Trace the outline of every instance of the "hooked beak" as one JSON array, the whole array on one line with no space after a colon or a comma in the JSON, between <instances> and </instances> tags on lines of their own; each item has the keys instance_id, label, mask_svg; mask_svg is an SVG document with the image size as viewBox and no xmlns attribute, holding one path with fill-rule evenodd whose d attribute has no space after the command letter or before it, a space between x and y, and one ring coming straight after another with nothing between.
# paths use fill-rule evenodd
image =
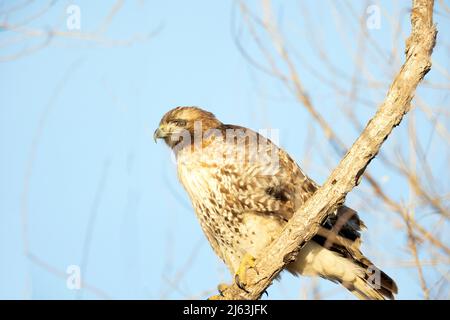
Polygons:
<instances>
[{"instance_id":1,"label":"hooked beak","mask_svg":"<svg viewBox=\"0 0 450 320\"><path fill-rule=\"evenodd\" d=\"M162 137L160 128L159 128L155 130L154 133L153 138L155 142L156 143L157 143L157 139L161 138Z\"/></svg>"},{"instance_id":2,"label":"hooked beak","mask_svg":"<svg viewBox=\"0 0 450 320\"><path fill-rule=\"evenodd\" d=\"M164 128L158 127L155 131L153 137L154 141L156 142L154 143L157 143L157 139L167 138L166 137L167 135L165 131L164 132Z\"/></svg>"}]
</instances>

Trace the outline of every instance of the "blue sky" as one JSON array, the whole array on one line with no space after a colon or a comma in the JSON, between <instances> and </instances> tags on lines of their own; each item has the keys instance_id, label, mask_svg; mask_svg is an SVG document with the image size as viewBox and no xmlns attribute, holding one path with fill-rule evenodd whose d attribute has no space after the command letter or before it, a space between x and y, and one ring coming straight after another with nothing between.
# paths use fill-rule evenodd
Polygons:
<instances>
[{"instance_id":1,"label":"blue sky","mask_svg":"<svg viewBox=\"0 0 450 320\"><path fill-rule=\"evenodd\" d=\"M198 105L212 111L224 122L243 125L256 129L270 127L280 130L280 143L301 164L306 150L310 118L280 83L252 66L239 51L233 37L240 18L233 1L128 1L112 22L104 36L113 39L125 39L136 33L158 31L152 38L126 46L107 46L92 42L57 37L45 48L16 60L0 62L0 298L52 299L105 298L169 299L206 298L220 282L229 282L231 278L222 263L215 257L200 229L187 197L178 182L168 149L163 144L154 144L151 136L164 112L178 105ZM81 32L91 32L106 15L113 1L59 1L29 27L43 29L55 26L64 31L67 4L77 4L81 11ZM323 63L304 43L311 41L311 31L306 28L298 5L289 1L286 5L274 4L282 29L292 41L298 39L301 53L316 64L318 69L324 71ZM346 40L333 34L335 17L324 12L328 2L319 1L309 7L310 19L318 26L334 59L342 69L354 69L354 60L345 53ZM306 73L304 81L311 96L348 144L354 140L359 132L346 126L336 105L345 103L345 99L335 100L316 78ZM404 240L396 236L392 225L384 230L374 229L365 235L365 246L376 246L373 252L385 252L380 267L391 257L405 256ZM421 298L414 271L388 267L384 270L396 279L400 287L399 298ZM286 275L269 290L269 298L296 298L309 281ZM66 268L71 265L83 266L82 278L90 287L79 291L69 290L66 285ZM329 169L317 153L309 167L310 176L320 183L326 178ZM346 291L320 279L320 289L332 298L353 298ZM11 24L37 12L44 2L39 1L9 17ZM390 31L383 26L371 35L376 39L390 39L383 50L388 52L392 41ZM395 183L395 176L385 187L399 198L406 188ZM377 104L370 107L359 107L355 110L362 121L368 120ZM241 39L249 53L258 59L260 54L246 36ZM25 46L21 43L0 50L2 56L21 51ZM362 216L369 227L381 224L363 211ZM379 176L388 175L375 160L372 171ZM381 8L389 11L402 5L381 1ZM437 160L433 164L436 169L448 167L448 162ZM336 165L339 158L330 152L328 165ZM448 64L448 52L437 50L437 54ZM448 23L439 24L441 35L449 30ZM448 104L448 96L436 96L437 100ZM347 201L357 203L359 198L352 194ZM387 235L386 241L379 241L380 232ZM368 65L376 76L379 67ZM3 30L0 41L11 34ZM403 24L408 25L408 15L403 15ZM255 2L250 2L250 7L259 10ZM359 4L356 9L362 13L365 8ZM394 147L395 143L388 141L386 148ZM324 139L318 132L316 139ZM27 245L29 254L23 254Z\"/></svg>"}]
</instances>

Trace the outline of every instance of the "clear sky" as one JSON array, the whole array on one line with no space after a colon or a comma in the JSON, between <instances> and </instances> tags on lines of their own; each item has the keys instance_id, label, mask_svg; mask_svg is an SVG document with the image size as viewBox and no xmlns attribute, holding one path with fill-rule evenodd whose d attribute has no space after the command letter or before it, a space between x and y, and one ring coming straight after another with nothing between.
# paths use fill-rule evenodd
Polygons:
<instances>
[{"instance_id":1,"label":"clear sky","mask_svg":"<svg viewBox=\"0 0 450 320\"><path fill-rule=\"evenodd\" d=\"M178 182L168 148L152 141L152 134L163 114L177 105L198 105L212 111L224 122L238 124L257 129L269 127L279 129L281 145L301 164L306 151L309 116L279 83L250 64L238 49L234 38L240 17L233 1L127 1L113 20L104 37L111 39L126 39L134 34L156 32L150 39L123 46L55 37L47 47L20 58L0 63L0 298L62 299L95 298L179 299L204 298L213 293L217 284L232 279L225 267L213 253L202 233L185 192ZM365 246L375 246L371 252L383 252L383 259L372 258L400 284L399 298L421 298L414 271L391 267L387 261L391 257L405 256L404 240L395 236L395 229L389 225L382 232L374 216L361 212L370 229L364 237ZM54 25L65 32L68 4L78 5L81 13L81 32L91 32L104 20L114 1L57 1L29 27L46 30ZM321 28L324 43L342 69L353 68L354 60L342 49L349 44L333 34L335 17L314 14L330 4L326 1L308 5L310 19ZM305 85L313 98L347 143L351 143L359 132L341 125L336 104L346 101L335 101L313 76L305 75ZM311 40L311 30L305 29L300 6L288 0L284 6L273 1L290 41L299 40L299 48ZM284 273L283 278L269 289L269 299L296 298L310 282ZM330 153L328 168L320 159L308 168L310 176L321 183L340 158ZM72 265L80 266L87 289L70 291L66 283L66 269ZM45 1L38 1L8 16L9 23L17 23L39 11ZM345 290L320 279L320 290L330 298L353 298ZM41 38L0 48L1 57L8 56L40 42ZM371 34L377 39L389 38L383 52L390 50L392 33L382 27ZM244 46L253 57L261 57L247 35L243 40ZM397 197L403 189L392 179L385 187ZM357 109L358 116L366 121L373 112L374 107ZM317 63L320 71L321 62L307 46L301 53ZM388 174L374 161L373 172L381 177ZM0 18L4 19L9 3L5 1L0 5ZM393 8L390 1L382 1L380 5L387 12ZM10 39L11 33L0 29L0 40ZM441 35L450 30L447 22L439 25ZM436 160L436 169L449 166ZM401 23L408 24L408 14L403 14ZM380 233L387 234L386 241L378 241ZM347 202L357 202L357 198L351 194ZM357 5L358 12L364 12L364 6ZM248 4L257 11L256 1Z\"/></svg>"}]
</instances>

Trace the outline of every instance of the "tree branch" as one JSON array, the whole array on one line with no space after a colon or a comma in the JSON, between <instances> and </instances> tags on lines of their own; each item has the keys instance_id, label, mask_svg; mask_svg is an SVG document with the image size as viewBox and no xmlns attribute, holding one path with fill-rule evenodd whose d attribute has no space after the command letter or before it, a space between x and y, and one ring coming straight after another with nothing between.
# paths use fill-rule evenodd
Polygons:
<instances>
[{"instance_id":1,"label":"tree branch","mask_svg":"<svg viewBox=\"0 0 450 320\"><path fill-rule=\"evenodd\" d=\"M431 67L431 54L434 47L437 32L433 22L433 0L413 0L413 6L411 14L411 33L406 42L406 60L390 87L386 97L373 118L369 121L364 130L321 188L314 193L291 218L277 239L273 241L262 256L258 257L255 268L248 270L248 284L245 290L240 289L235 283L222 292L222 299L258 299L278 274L286 265L294 260L300 248L316 234L321 223L338 207L344 203L347 193L358 185L365 170L395 126L399 125L404 115L409 111L411 101L417 86Z\"/></svg>"}]
</instances>

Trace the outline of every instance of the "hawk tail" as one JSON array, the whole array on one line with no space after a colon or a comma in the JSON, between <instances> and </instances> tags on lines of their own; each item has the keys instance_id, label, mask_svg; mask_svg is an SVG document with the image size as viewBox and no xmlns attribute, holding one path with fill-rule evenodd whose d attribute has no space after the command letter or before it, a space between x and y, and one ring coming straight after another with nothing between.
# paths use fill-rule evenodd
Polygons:
<instances>
[{"instance_id":1,"label":"hawk tail","mask_svg":"<svg viewBox=\"0 0 450 320\"><path fill-rule=\"evenodd\" d=\"M368 259L362 256L357 260L347 257L341 255L336 252L323 247L314 241L310 241L301 249L295 261L288 266L288 271L296 275L315 276L319 276L340 284L346 288L353 294L360 299L369 300L377 300L394 299L394 295L398 291L395 283L388 275L378 268L373 265Z\"/></svg>"},{"instance_id":2,"label":"hawk tail","mask_svg":"<svg viewBox=\"0 0 450 320\"><path fill-rule=\"evenodd\" d=\"M362 259L353 262L356 269L353 283L348 283L342 282L341 284L345 287L357 297L364 300L383 300L387 299L392 300L396 297L393 296L398 292L397 286L393 279L380 269L371 263L367 258L363 257Z\"/></svg>"}]
</instances>

